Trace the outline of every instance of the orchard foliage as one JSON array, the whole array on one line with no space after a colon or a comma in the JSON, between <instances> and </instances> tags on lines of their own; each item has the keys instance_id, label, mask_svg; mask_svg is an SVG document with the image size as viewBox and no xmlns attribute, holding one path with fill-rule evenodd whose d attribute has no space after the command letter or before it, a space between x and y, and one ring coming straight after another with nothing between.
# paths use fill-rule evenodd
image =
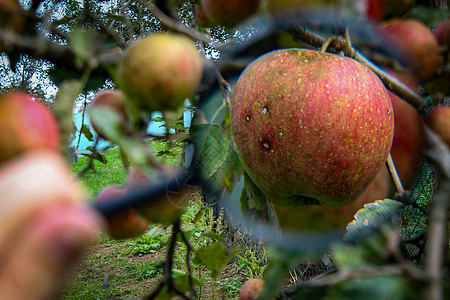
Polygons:
<instances>
[{"instance_id":1,"label":"orchard foliage","mask_svg":"<svg viewBox=\"0 0 450 300\"><path fill-rule=\"evenodd\" d=\"M179 220L194 190L201 187L208 205L225 209L239 230L250 231L252 238L265 242L270 259L261 282L249 290L260 292L259 299L393 299L425 299L442 300L450 295L448 213L450 206L450 154L448 142L450 54L447 1L356 1L247 1L147 0L129 1L28 1L0 0L1 94L21 91L45 100L58 121L63 152L67 155L74 130L72 115L75 106L87 109L92 99L105 98L100 106L94 99L88 113L99 134L119 147L124 167L140 174L138 179L130 177L128 184L117 196L94 205L113 223L115 214L131 228L119 226L117 238L126 238L144 231L148 222L172 223L172 235L168 243L163 277L159 285L143 297L147 299L168 299L174 295L195 300L199 282L189 270L192 263L203 265L214 279L242 248L226 249L218 234L210 233L217 241L201 249L194 249ZM291 63L270 61L253 69L251 63L261 56L285 48L302 48L316 54ZM188 250L186 257L187 273L177 277L172 272L175 245L181 240ZM325 252L329 272L304 276L301 267L306 260L323 258ZM179 168L169 167L157 161L157 156L175 151L181 145L184 150ZM319 69L316 56L337 57L356 66L349 70L331 61ZM162 153L155 153L148 146L148 139L163 139L171 146ZM324 144L344 158L324 167ZM159 123L166 129L164 136L153 136L146 131L151 121ZM347 105L353 110L367 108L361 116L337 113L339 105ZM310 187L313 191L294 204L280 199L300 194ZM183 112L190 109L195 112L190 127L184 127ZM89 154L92 159L104 161L96 142ZM298 104L311 99L314 92L320 104L313 107ZM90 126L82 125L81 133L94 142ZM313 141L317 147L304 154L298 149ZM389 121L376 119L370 110L389 115ZM371 98L380 94L384 105L377 108ZM321 128L313 126L319 118L332 124ZM275 159L267 151L276 146L281 148ZM354 105L338 99L347 92L344 98L361 101ZM244 133L243 126L249 121L258 123ZM344 185L343 177L351 173L352 184ZM281 165L287 155L294 157L290 165ZM386 188L386 176L384 163L392 179ZM279 229L285 223L294 224L290 230ZM133 219L140 227L135 229L127 219ZM359 150L361 162L351 158ZM322 168L320 173L307 172L316 167ZM329 167L338 169L339 173L324 171ZM344 121L344 132L335 132ZM265 97L250 102L259 93ZM365 71L372 80L363 81ZM332 104L322 107L325 98ZM327 195L326 201L320 201L322 193ZM119 96L113 102L107 95ZM276 143L283 136L290 140ZM260 101L269 99L271 107ZM348 80L344 73L352 73Z\"/></svg>"}]
</instances>

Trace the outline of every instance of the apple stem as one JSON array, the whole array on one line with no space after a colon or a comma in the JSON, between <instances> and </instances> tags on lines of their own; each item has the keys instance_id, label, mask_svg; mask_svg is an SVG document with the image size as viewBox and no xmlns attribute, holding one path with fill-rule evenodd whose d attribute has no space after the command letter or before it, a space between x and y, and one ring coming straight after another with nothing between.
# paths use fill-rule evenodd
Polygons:
<instances>
[{"instance_id":1,"label":"apple stem","mask_svg":"<svg viewBox=\"0 0 450 300\"><path fill-rule=\"evenodd\" d=\"M391 154L390 153L386 162L387 169L391 177L395 187L396 191L398 194L402 194L404 193L404 189L397 171Z\"/></svg>"}]
</instances>

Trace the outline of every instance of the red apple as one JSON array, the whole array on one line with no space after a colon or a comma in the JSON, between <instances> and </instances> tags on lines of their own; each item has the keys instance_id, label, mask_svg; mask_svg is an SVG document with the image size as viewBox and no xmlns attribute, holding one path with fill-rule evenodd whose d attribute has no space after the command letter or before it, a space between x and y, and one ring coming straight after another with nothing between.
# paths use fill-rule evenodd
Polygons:
<instances>
[{"instance_id":1,"label":"red apple","mask_svg":"<svg viewBox=\"0 0 450 300\"><path fill-rule=\"evenodd\" d=\"M420 168L422 156L424 148L424 131L422 118L413 107L393 93L389 92L390 97L394 108L394 121L395 125L394 136L391 152L391 154L400 178L403 184L407 188L412 184ZM388 73L402 82L413 90L418 92L419 83L415 76L409 72L395 72L389 69Z\"/></svg>"},{"instance_id":2,"label":"red apple","mask_svg":"<svg viewBox=\"0 0 450 300\"><path fill-rule=\"evenodd\" d=\"M186 98L193 96L201 80L202 72L202 58L193 41L182 35L164 32L166 33L152 33L147 37L132 44L125 52L119 67L119 85L124 92L129 103L139 110L150 111L174 111L183 107Z\"/></svg>"},{"instance_id":3,"label":"red apple","mask_svg":"<svg viewBox=\"0 0 450 300\"><path fill-rule=\"evenodd\" d=\"M294 231L307 232L316 232L337 230L346 228L347 224L353 221L355 213L366 204L381 199L390 197L391 183L391 178L386 168L382 168L380 172L356 201L349 205L338 209L333 209L320 205L310 205L293 207L273 205L277 217L278 223L281 228Z\"/></svg>"},{"instance_id":4,"label":"red apple","mask_svg":"<svg viewBox=\"0 0 450 300\"><path fill-rule=\"evenodd\" d=\"M242 286L239 295L239 300L249 300L256 299L256 298L262 291L265 284L265 280L257 278L252 278L254 279L247 280Z\"/></svg>"},{"instance_id":5,"label":"red apple","mask_svg":"<svg viewBox=\"0 0 450 300\"><path fill-rule=\"evenodd\" d=\"M125 210L110 217L106 218L107 224L107 233L112 237L116 239L124 239L136 237L142 235L148 229L149 223L142 217L141 217L134 209L130 208ZM127 191L124 187L116 186L106 186L98 195L96 201L98 203L106 203L115 199L121 197L125 195Z\"/></svg>"},{"instance_id":6,"label":"red apple","mask_svg":"<svg viewBox=\"0 0 450 300\"><path fill-rule=\"evenodd\" d=\"M201 0L201 5L204 12L207 18L213 23L217 25L231 26L235 26L243 21L247 18L256 13L260 8L261 4L261 0Z\"/></svg>"},{"instance_id":7,"label":"red apple","mask_svg":"<svg viewBox=\"0 0 450 300\"><path fill-rule=\"evenodd\" d=\"M428 126L438 134L447 145L450 148L450 106L439 106L432 111L426 118L425 121Z\"/></svg>"},{"instance_id":8,"label":"red apple","mask_svg":"<svg viewBox=\"0 0 450 300\"><path fill-rule=\"evenodd\" d=\"M378 77L369 69L355 60L337 55L311 50L291 48L270 52L260 57L246 68L236 83L230 105L230 125L237 152L249 176L271 202L280 205L292 206L312 204L320 204L332 208L341 208L353 202L360 196L384 165L391 147L394 129L393 108L387 91Z\"/></svg>"},{"instance_id":9,"label":"red apple","mask_svg":"<svg viewBox=\"0 0 450 300\"><path fill-rule=\"evenodd\" d=\"M381 28L381 33L384 34L391 44L391 46L399 51L399 55L406 58L409 64L412 69L420 79L426 79L432 76L434 72L440 63L440 57L438 49L438 43L436 38L428 27L420 21L413 19L393 19L383 24Z\"/></svg>"},{"instance_id":10,"label":"red apple","mask_svg":"<svg viewBox=\"0 0 450 300\"><path fill-rule=\"evenodd\" d=\"M17 155L29 151L44 150L59 151L60 143L60 135L58 125L53 115L38 99L34 99L25 93L17 92L1 95L0 98L0 163Z\"/></svg>"},{"instance_id":11,"label":"red apple","mask_svg":"<svg viewBox=\"0 0 450 300\"><path fill-rule=\"evenodd\" d=\"M442 46L447 45L445 46L450 46L450 19L448 19L440 22L433 28L433 32L437 39L438 43Z\"/></svg>"},{"instance_id":12,"label":"red apple","mask_svg":"<svg viewBox=\"0 0 450 300\"><path fill-rule=\"evenodd\" d=\"M143 204L137 207L136 206L136 211L151 223L158 223L167 224L176 221L186 210L192 197L193 190L189 187L186 187L179 191L168 191L163 195L156 199L150 199L149 203ZM135 168L130 170L127 176L127 189L133 190L149 186L151 183L149 179L141 170Z\"/></svg>"},{"instance_id":13,"label":"red apple","mask_svg":"<svg viewBox=\"0 0 450 300\"><path fill-rule=\"evenodd\" d=\"M96 107L105 106L110 108L114 110L121 118L125 122L129 121L127 116L125 100L122 92L118 90L104 90L97 94L91 102L90 106L91 108ZM106 139L105 135L100 128L95 122L93 118L90 118L93 129L103 138Z\"/></svg>"}]
</instances>

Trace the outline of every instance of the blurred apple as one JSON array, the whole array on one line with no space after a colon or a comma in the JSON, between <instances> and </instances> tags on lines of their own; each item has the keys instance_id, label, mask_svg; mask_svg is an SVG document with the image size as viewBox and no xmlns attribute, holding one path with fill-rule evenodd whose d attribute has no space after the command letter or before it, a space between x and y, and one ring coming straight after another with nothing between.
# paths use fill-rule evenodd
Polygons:
<instances>
[{"instance_id":1,"label":"blurred apple","mask_svg":"<svg viewBox=\"0 0 450 300\"><path fill-rule=\"evenodd\" d=\"M90 107L91 108L104 106L110 108L116 112L118 116L120 116L123 121L127 122L128 120L125 101L123 94L120 90L104 90L97 94L91 102ZM100 137L106 139L105 135L100 128L102 128L95 123L94 118L90 118L93 129L98 133Z\"/></svg>"},{"instance_id":2,"label":"blurred apple","mask_svg":"<svg viewBox=\"0 0 450 300\"><path fill-rule=\"evenodd\" d=\"M202 58L193 41L183 35L165 32L151 34L147 37L134 43L126 49L119 67L119 84L130 104L137 110L152 112L157 111L175 111L182 108L186 98L193 96L199 85L202 75L203 67Z\"/></svg>"},{"instance_id":3,"label":"blurred apple","mask_svg":"<svg viewBox=\"0 0 450 300\"><path fill-rule=\"evenodd\" d=\"M107 224L107 234L116 239L124 239L136 237L142 235L148 229L149 223L133 209L129 208L112 216L106 218ZM124 187L110 185L103 188L96 198L96 203L106 203L126 195L127 191Z\"/></svg>"},{"instance_id":4,"label":"blurred apple","mask_svg":"<svg viewBox=\"0 0 450 300\"><path fill-rule=\"evenodd\" d=\"M426 25L419 21L414 19L393 19L384 23L381 28L381 33L384 34L394 49L398 49L398 53L400 57L405 56L408 64L419 78L423 80L432 76L436 68L439 66L441 58L438 49L438 42L436 38L429 28Z\"/></svg>"},{"instance_id":5,"label":"blurred apple","mask_svg":"<svg viewBox=\"0 0 450 300\"><path fill-rule=\"evenodd\" d=\"M450 46L450 19L447 19L440 22L433 28L433 32L436 37L439 44L439 45L444 46Z\"/></svg>"},{"instance_id":6,"label":"blurred apple","mask_svg":"<svg viewBox=\"0 0 450 300\"><path fill-rule=\"evenodd\" d=\"M257 12L260 8L261 4L261 0L201 0L201 6L208 20L213 23L217 25L234 26L238 24Z\"/></svg>"},{"instance_id":7,"label":"blurred apple","mask_svg":"<svg viewBox=\"0 0 450 300\"><path fill-rule=\"evenodd\" d=\"M425 119L426 124L438 134L447 145L450 148L450 106L439 106L433 110Z\"/></svg>"},{"instance_id":8,"label":"blurred apple","mask_svg":"<svg viewBox=\"0 0 450 300\"><path fill-rule=\"evenodd\" d=\"M257 299L257 297L262 291L266 282L262 279L258 278L254 278L246 281L242 286L239 295L239 300L248 300Z\"/></svg>"},{"instance_id":9,"label":"blurred apple","mask_svg":"<svg viewBox=\"0 0 450 300\"><path fill-rule=\"evenodd\" d=\"M81 190L73 179L73 175L66 161L60 154L53 151L38 150L28 152L8 160L0 165L0 219L3 223L0 227L0 244L6 244L11 241L16 241L16 233L33 221L30 217L36 217L50 208L69 206L78 206L83 207L82 202L84 198Z\"/></svg>"},{"instance_id":10,"label":"blurred apple","mask_svg":"<svg viewBox=\"0 0 450 300\"><path fill-rule=\"evenodd\" d=\"M43 150L59 151L60 145L60 135L58 125L54 117L47 107L38 100L22 92L0 95L0 163L22 153L30 151Z\"/></svg>"},{"instance_id":11,"label":"blurred apple","mask_svg":"<svg viewBox=\"0 0 450 300\"><path fill-rule=\"evenodd\" d=\"M149 199L149 202L136 207L136 211L151 223L160 223L165 224L172 223L178 219L186 210L192 197L193 190L188 186L178 191L172 191L168 190L162 195L155 199ZM129 170L127 177L127 189L132 190L147 187L152 184L150 180L140 169L134 168Z\"/></svg>"},{"instance_id":12,"label":"blurred apple","mask_svg":"<svg viewBox=\"0 0 450 300\"><path fill-rule=\"evenodd\" d=\"M414 107L413 107L393 93L389 92L394 110L394 137L391 150L391 154L399 176L404 186L407 188L412 184L420 168L422 156L424 148L424 135L423 120ZM417 93L419 84L417 78L410 72L402 71L404 72L388 70L387 73L396 78Z\"/></svg>"},{"instance_id":13,"label":"blurred apple","mask_svg":"<svg viewBox=\"0 0 450 300\"><path fill-rule=\"evenodd\" d=\"M292 207L273 205L280 227L289 230L303 232L315 232L337 230L344 230L348 223L352 221L356 212L366 204L377 200L386 198L390 196L391 184L391 178L386 168L384 167L366 189L363 193L356 201L349 205L339 209L332 209L324 206L318 205L296 206Z\"/></svg>"}]
</instances>

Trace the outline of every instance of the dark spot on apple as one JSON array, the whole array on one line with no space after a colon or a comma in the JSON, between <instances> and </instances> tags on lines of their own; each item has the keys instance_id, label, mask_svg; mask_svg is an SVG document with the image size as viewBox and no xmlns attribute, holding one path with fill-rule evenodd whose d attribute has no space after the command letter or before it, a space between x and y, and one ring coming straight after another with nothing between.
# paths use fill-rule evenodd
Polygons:
<instances>
[{"instance_id":1,"label":"dark spot on apple","mask_svg":"<svg viewBox=\"0 0 450 300\"><path fill-rule=\"evenodd\" d=\"M291 196L290 199L300 206L301 205L320 205L320 203L317 199L309 197L298 195L294 195L296 196Z\"/></svg>"},{"instance_id":2,"label":"dark spot on apple","mask_svg":"<svg viewBox=\"0 0 450 300\"><path fill-rule=\"evenodd\" d=\"M333 167L336 168L339 166L335 163L334 165L333 163Z\"/></svg>"},{"instance_id":3,"label":"dark spot on apple","mask_svg":"<svg viewBox=\"0 0 450 300\"><path fill-rule=\"evenodd\" d=\"M264 149L269 150L270 150L271 147L269 142L265 140L264 139L261 143Z\"/></svg>"},{"instance_id":4,"label":"dark spot on apple","mask_svg":"<svg viewBox=\"0 0 450 300\"><path fill-rule=\"evenodd\" d=\"M247 115L245 118L246 121L249 122L250 122L251 117L249 116L251 115Z\"/></svg>"},{"instance_id":5,"label":"dark spot on apple","mask_svg":"<svg viewBox=\"0 0 450 300\"><path fill-rule=\"evenodd\" d=\"M268 107L266 106L264 106L262 112L264 114L266 114L268 111Z\"/></svg>"}]
</instances>

